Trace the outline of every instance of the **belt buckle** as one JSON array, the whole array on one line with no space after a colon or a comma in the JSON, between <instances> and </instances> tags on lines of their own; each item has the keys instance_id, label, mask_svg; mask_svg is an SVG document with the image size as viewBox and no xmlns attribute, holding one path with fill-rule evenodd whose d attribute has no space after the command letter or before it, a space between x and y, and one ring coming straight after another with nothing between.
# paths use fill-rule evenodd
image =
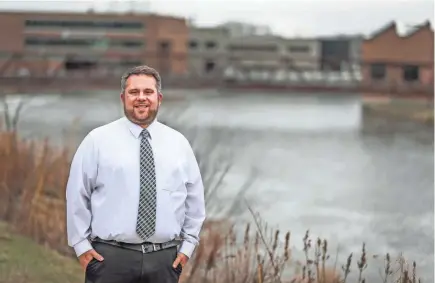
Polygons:
<instances>
[{"instance_id":1,"label":"belt buckle","mask_svg":"<svg viewBox=\"0 0 435 283\"><path fill-rule=\"evenodd\" d=\"M156 252L157 251L156 244L152 243L153 251Z\"/></svg>"}]
</instances>

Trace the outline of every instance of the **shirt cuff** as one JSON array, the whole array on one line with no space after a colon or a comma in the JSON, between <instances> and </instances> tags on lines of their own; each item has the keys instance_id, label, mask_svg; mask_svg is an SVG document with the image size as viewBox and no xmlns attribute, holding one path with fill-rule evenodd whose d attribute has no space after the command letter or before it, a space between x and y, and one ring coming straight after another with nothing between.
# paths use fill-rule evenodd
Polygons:
<instances>
[{"instance_id":1,"label":"shirt cuff","mask_svg":"<svg viewBox=\"0 0 435 283\"><path fill-rule=\"evenodd\" d=\"M193 244L187 241L183 241L179 250L179 252L184 254L185 255L189 258L191 258L196 246Z\"/></svg>"},{"instance_id":2,"label":"shirt cuff","mask_svg":"<svg viewBox=\"0 0 435 283\"><path fill-rule=\"evenodd\" d=\"M86 239L76 244L74 247L75 252L77 256L78 257L84 253L92 249L94 249L93 248L88 239Z\"/></svg>"}]
</instances>

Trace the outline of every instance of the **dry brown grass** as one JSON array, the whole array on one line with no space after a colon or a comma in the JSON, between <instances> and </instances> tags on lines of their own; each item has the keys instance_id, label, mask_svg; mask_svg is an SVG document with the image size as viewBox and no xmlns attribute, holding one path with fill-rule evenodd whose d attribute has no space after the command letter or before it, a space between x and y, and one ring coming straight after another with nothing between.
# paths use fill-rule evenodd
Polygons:
<instances>
[{"instance_id":1,"label":"dry brown grass","mask_svg":"<svg viewBox=\"0 0 435 283\"><path fill-rule=\"evenodd\" d=\"M72 252L67 247L65 232L65 187L69 171L69 165L70 155L66 149L56 149L48 144L47 139L41 143L19 139L16 132L2 131L0 135L0 208L0 218L12 224L23 234L31 237L40 243L47 245L64 253Z\"/></svg>"},{"instance_id":2,"label":"dry brown grass","mask_svg":"<svg viewBox=\"0 0 435 283\"><path fill-rule=\"evenodd\" d=\"M306 257L305 261L301 263L292 258L290 247L291 236L290 232L272 231L248 205L254 220L254 230L251 225L246 226L244 235L237 237L236 228L226 221L209 220L205 223L200 244L195 254L183 271L181 282L204 283L210 282L223 283L261 282L328 283L346 282L352 266L352 254L340 272L335 268L336 264L329 264L328 244L326 240L316 239L314 243L310 240L308 230L303 240L303 247ZM41 143L25 141L18 138L15 131L0 131L0 219L7 221L21 233L62 253L72 255L72 250L67 247L65 229L65 190L70 164L71 152L64 148L56 149L45 140ZM392 262L388 254L385 259L384 276L380 282L416 283L415 266L410 268L403 259L398 272L393 272ZM356 266L358 271L357 282L365 282L363 273L367 265L367 257L364 246ZM283 272L290 266L300 266L299 270L288 275Z\"/></svg>"}]
</instances>

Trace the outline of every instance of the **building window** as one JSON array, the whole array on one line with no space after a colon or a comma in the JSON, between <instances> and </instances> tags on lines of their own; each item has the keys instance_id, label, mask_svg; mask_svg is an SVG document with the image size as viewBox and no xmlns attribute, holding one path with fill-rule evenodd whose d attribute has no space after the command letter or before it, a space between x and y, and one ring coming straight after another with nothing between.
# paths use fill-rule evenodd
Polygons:
<instances>
[{"instance_id":1,"label":"building window","mask_svg":"<svg viewBox=\"0 0 435 283\"><path fill-rule=\"evenodd\" d=\"M131 48L139 48L143 46L143 42L139 41L126 40L124 41L113 41L111 44L112 47Z\"/></svg>"},{"instance_id":2,"label":"building window","mask_svg":"<svg viewBox=\"0 0 435 283\"><path fill-rule=\"evenodd\" d=\"M404 66L403 67L403 80L408 82L412 82L420 80L419 79L419 67L414 65L406 65Z\"/></svg>"},{"instance_id":3,"label":"building window","mask_svg":"<svg viewBox=\"0 0 435 283\"><path fill-rule=\"evenodd\" d=\"M65 62L64 63L64 68L67 70L89 70L93 69L97 67L97 62L94 60L83 58L66 58Z\"/></svg>"},{"instance_id":4,"label":"building window","mask_svg":"<svg viewBox=\"0 0 435 283\"><path fill-rule=\"evenodd\" d=\"M196 49L198 47L198 43L195 41L189 41L188 44L189 48L192 49Z\"/></svg>"},{"instance_id":5,"label":"building window","mask_svg":"<svg viewBox=\"0 0 435 283\"><path fill-rule=\"evenodd\" d=\"M229 51L251 52L276 52L278 51L278 47L275 45L231 45L227 47Z\"/></svg>"},{"instance_id":6,"label":"building window","mask_svg":"<svg viewBox=\"0 0 435 283\"><path fill-rule=\"evenodd\" d=\"M158 43L158 49L159 53L163 53L167 54L170 53L171 49L171 42L170 42L166 40L163 40Z\"/></svg>"},{"instance_id":7,"label":"building window","mask_svg":"<svg viewBox=\"0 0 435 283\"><path fill-rule=\"evenodd\" d=\"M206 61L204 65L204 70L206 73L210 73L214 71L216 66L215 67L215 62L211 61Z\"/></svg>"},{"instance_id":8,"label":"building window","mask_svg":"<svg viewBox=\"0 0 435 283\"><path fill-rule=\"evenodd\" d=\"M26 46L52 47L71 47L94 48L107 48L111 47L132 48L140 48L144 46L144 44L142 41L130 40L123 40L95 39L89 38L85 39L75 38L54 38L34 37L30 37L25 39Z\"/></svg>"},{"instance_id":9,"label":"building window","mask_svg":"<svg viewBox=\"0 0 435 283\"><path fill-rule=\"evenodd\" d=\"M142 29L144 26L142 22L128 22L106 21L80 21L58 20L25 20L25 27L50 28L77 28L81 29L88 28L116 29Z\"/></svg>"},{"instance_id":10,"label":"building window","mask_svg":"<svg viewBox=\"0 0 435 283\"><path fill-rule=\"evenodd\" d=\"M310 50L309 46L298 46L294 45L296 46L290 46L288 47L288 51L292 53L309 53L310 51Z\"/></svg>"},{"instance_id":11,"label":"building window","mask_svg":"<svg viewBox=\"0 0 435 283\"><path fill-rule=\"evenodd\" d=\"M215 42L209 41L208 41L205 43L206 49L213 49L217 46Z\"/></svg>"},{"instance_id":12,"label":"building window","mask_svg":"<svg viewBox=\"0 0 435 283\"><path fill-rule=\"evenodd\" d=\"M385 78L386 74L386 68L385 64L379 63L374 63L376 64L371 64L371 68L370 70L372 79L381 80Z\"/></svg>"}]
</instances>

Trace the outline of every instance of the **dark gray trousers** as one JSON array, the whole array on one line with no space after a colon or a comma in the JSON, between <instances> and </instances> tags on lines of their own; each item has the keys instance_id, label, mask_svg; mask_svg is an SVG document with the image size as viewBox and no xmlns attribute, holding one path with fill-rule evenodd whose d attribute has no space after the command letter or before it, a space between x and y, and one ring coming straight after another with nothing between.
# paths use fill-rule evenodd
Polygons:
<instances>
[{"instance_id":1,"label":"dark gray trousers","mask_svg":"<svg viewBox=\"0 0 435 283\"><path fill-rule=\"evenodd\" d=\"M94 258L88 265L85 274L85 283L177 283L181 272L181 265L174 269L172 265L177 255L177 246L157 251L144 254L141 252L119 247L104 243L94 242L93 246L96 251L103 256L104 261L100 262Z\"/></svg>"}]
</instances>

